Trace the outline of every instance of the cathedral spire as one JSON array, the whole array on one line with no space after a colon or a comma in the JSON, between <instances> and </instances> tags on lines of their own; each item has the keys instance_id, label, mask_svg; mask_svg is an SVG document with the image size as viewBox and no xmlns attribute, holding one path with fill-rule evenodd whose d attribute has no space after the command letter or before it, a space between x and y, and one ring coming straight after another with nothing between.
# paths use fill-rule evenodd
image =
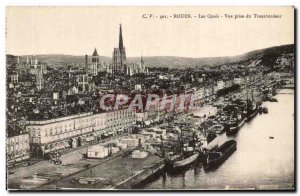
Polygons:
<instances>
[{"instance_id":1,"label":"cathedral spire","mask_svg":"<svg viewBox=\"0 0 300 196\"><path fill-rule=\"evenodd\" d=\"M99 56L97 52L97 49L95 48L92 56Z\"/></svg>"},{"instance_id":2,"label":"cathedral spire","mask_svg":"<svg viewBox=\"0 0 300 196\"><path fill-rule=\"evenodd\" d=\"M119 49L123 49L124 48L123 43L122 31L122 27L120 23L119 37Z\"/></svg>"}]
</instances>

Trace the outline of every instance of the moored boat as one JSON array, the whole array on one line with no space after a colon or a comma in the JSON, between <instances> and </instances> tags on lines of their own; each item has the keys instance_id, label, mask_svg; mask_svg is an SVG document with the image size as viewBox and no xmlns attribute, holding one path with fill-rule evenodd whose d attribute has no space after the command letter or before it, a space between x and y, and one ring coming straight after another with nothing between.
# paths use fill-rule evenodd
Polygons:
<instances>
[{"instance_id":1,"label":"moored boat","mask_svg":"<svg viewBox=\"0 0 300 196\"><path fill-rule=\"evenodd\" d=\"M264 113L263 112L261 105L259 108L258 106L258 113L260 114Z\"/></svg>"},{"instance_id":2,"label":"moored boat","mask_svg":"<svg viewBox=\"0 0 300 196\"><path fill-rule=\"evenodd\" d=\"M171 170L175 171L179 168L181 168L189 165L197 160L200 154L199 149L196 149L197 141L195 131L193 134L192 139L194 140L190 141L186 141L183 137L183 130L181 130L180 145L180 152L177 153L173 153L169 154L169 155L165 161L165 164L166 168ZM192 144L192 146L189 146L189 144Z\"/></svg>"},{"instance_id":3,"label":"moored boat","mask_svg":"<svg viewBox=\"0 0 300 196\"><path fill-rule=\"evenodd\" d=\"M220 124L215 124L217 125L213 125L211 128L211 130L217 134L220 134L224 132L224 126Z\"/></svg>"},{"instance_id":4,"label":"moored boat","mask_svg":"<svg viewBox=\"0 0 300 196\"><path fill-rule=\"evenodd\" d=\"M246 122L248 122L252 120L257 114L258 112L258 108L255 102L249 101L248 100L247 109L246 118Z\"/></svg>"},{"instance_id":5,"label":"moored boat","mask_svg":"<svg viewBox=\"0 0 300 196\"><path fill-rule=\"evenodd\" d=\"M268 113L268 108L267 107L263 107L262 110L263 113L266 114Z\"/></svg>"},{"instance_id":6,"label":"moored boat","mask_svg":"<svg viewBox=\"0 0 300 196\"><path fill-rule=\"evenodd\" d=\"M207 170L212 169L217 167L222 163L237 149L236 146L237 145L236 141L232 140L228 140L230 141L227 141L219 147L215 149L215 150L208 153L208 156L206 161L206 165L205 169Z\"/></svg>"},{"instance_id":7,"label":"moored boat","mask_svg":"<svg viewBox=\"0 0 300 196\"><path fill-rule=\"evenodd\" d=\"M176 160L171 163L171 165L172 169L176 169L184 167L191 164L192 163L197 160L198 156L199 156L199 152L195 152L190 156L188 156L183 159L179 160Z\"/></svg>"},{"instance_id":8,"label":"moored boat","mask_svg":"<svg viewBox=\"0 0 300 196\"><path fill-rule=\"evenodd\" d=\"M268 101L273 102L277 102L279 101L275 98L272 98Z\"/></svg>"},{"instance_id":9,"label":"moored boat","mask_svg":"<svg viewBox=\"0 0 300 196\"><path fill-rule=\"evenodd\" d=\"M239 115L238 115L234 118L230 119L228 123L227 122L227 126L226 135L232 135L236 134L239 130L245 123L245 119L241 114Z\"/></svg>"},{"instance_id":10,"label":"moored boat","mask_svg":"<svg viewBox=\"0 0 300 196\"><path fill-rule=\"evenodd\" d=\"M209 132L206 138L207 142L208 143L209 143L214 140L217 136L214 132Z\"/></svg>"}]
</instances>

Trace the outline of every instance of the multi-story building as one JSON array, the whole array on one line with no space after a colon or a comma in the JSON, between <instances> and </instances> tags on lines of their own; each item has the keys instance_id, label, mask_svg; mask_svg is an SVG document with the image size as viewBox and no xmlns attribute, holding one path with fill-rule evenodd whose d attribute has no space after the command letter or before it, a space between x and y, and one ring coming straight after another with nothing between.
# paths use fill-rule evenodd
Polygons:
<instances>
[{"instance_id":1,"label":"multi-story building","mask_svg":"<svg viewBox=\"0 0 300 196\"><path fill-rule=\"evenodd\" d=\"M77 75L77 82L79 91L84 92L90 91L91 85L90 85L92 82L92 77L85 73Z\"/></svg>"},{"instance_id":2,"label":"multi-story building","mask_svg":"<svg viewBox=\"0 0 300 196\"><path fill-rule=\"evenodd\" d=\"M75 148L90 143L96 142L100 140L104 134L107 135L114 135L122 133L124 131L130 131L134 123L135 125L135 117L133 112L127 109L122 109L120 110L116 110L99 113L95 113L90 112L52 119L40 120L26 121L27 125L26 129L30 136L31 150L34 155L44 155L50 152L70 148Z\"/></svg>"},{"instance_id":3,"label":"multi-story building","mask_svg":"<svg viewBox=\"0 0 300 196\"><path fill-rule=\"evenodd\" d=\"M136 123L136 117L134 111L133 111L130 109L122 109L120 110L114 110L106 112L106 132L113 134L119 134L123 132L129 132L132 130L132 126Z\"/></svg>"},{"instance_id":4,"label":"multi-story building","mask_svg":"<svg viewBox=\"0 0 300 196\"><path fill-rule=\"evenodd\" d=\"M52 119L39 120L27 121L27 125L26 129L30 136L31 151L37 155L43 155L52 151L68 148L74 148L82 145L86 141L86 137L93 131L94 123L92 112L80 114Z\"/></svg>"},{"instance_id":5,"label":"multi-story building","mask_svg":"<svg viewBox=\"0 0 300 196\"><path fill-rule=\"evenodd\" d=\"M239 78L234 78L233 81L234 85L235 84L241 85L244 84L245 80L244 78L238 77Z\"/></svg>"},{"instance_id":6,"label":"multi-story building","mask_svg":"<svg viewBox=\"0 0 300 196\"><path fill-rule=\"evenodd\" d=\"M204 87L201 87L197 89L194 93L194 95L196 100L200 100L204 98L205 96L205 92Z\"/></svg>"},{"instance_id":7,"label":"multi-story building","mask_svg":"<svg viewBox=\"0 0 300 196\"><path fill-rule=\"evenodd\" d=\"M136 124L139 126L143 126L144 124L148 119L148 112L146 111L138 111L135 113L136 117Z\"/></svg>"},{"instance_id":8,"label":"multi-story building","mask_svg":"<svg viewBox=\"0 0 300 196\"><path fill-rule=\"evenodd\" d=\"M18 73L16 72L12 72L12 73L8 75L9 79L9 82L13 84L17 84L18 82Z\"/></svg>"},{"instance_id":9,"label":"multi-story building","mask_svg":"<svg viewBox=\"0 0 300 196\"><path fill-rule=\"evenodd\" d=\"M30 144L29 135L30 134L23 132L16 134L14 134L14 131L10 130L7 131L8 136L6 139L7 149L6 147L7 155L7 161L9 164L13 164L17 162L20 162L26 160L30 158L30 147L29 142Z\"/></svg>"}]
</instances>

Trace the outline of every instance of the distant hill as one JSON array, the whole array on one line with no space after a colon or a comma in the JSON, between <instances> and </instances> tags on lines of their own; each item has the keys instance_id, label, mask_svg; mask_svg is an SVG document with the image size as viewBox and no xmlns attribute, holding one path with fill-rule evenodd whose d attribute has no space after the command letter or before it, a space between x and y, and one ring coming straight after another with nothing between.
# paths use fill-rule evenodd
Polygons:
<instances>
[{"instance_id":1,"label":"distant hill","mask_svg":"<svg viewBox=\"0 0 300 196\"><path fill-rule=\"evenodd\" d=\"M225 57L194 58L183 57L169 56L155 56L143 57L145 64L149 66L176 68L193 67L198 66L209 65L230 64L239 62L244 61L255 58L261 58L261 64L268 65L273 64L276 60L279 55L286 53L294 53L294 44L278 46L257 50L251 51L242 55ZM50 64L55 64L60 63L64 65L76 64L83 65L85 60L84 56L63 55L57 54L51 54L47 55L36 55L37 59L42 62ZM135 63L139 63L141 59L138 57L128 57L127 60L128 64ZM11 55L7 54L7 64L16 63L16 56ZM112 57L100 56L100 62L107 63L105 62L112 63ZM22 61L26 61L26 56L21 56ZM91 57L89 55L89 62L91 61Z\"/></svg>"}]
</instances>

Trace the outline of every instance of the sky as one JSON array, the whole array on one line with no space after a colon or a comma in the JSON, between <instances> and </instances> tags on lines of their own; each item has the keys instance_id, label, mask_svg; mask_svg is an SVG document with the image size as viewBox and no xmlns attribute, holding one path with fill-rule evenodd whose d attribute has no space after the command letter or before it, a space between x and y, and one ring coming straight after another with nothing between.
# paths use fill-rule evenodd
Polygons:
<instances>
[{"instance_id":1,"label":"sky","mask_svg":"<svg viewBox=\"0 0 300 196\"><path fill-rule=\"evenodd\" d=\"M292 7L6 7L6 53L16 55L47 54L92 55L95 46L100 56L112 56L113 48L118 46L119 26L121 22L123 30L123 38L127 56L131 57L144 56L173 56L192 57L196 58L240 55L249 51L275 46L294 43L294 11ZM253 14L271 14L281 15L281 18L254 18ZM251 15L251 18L226 18L225 14L230 15ZM174 14L191 14L192 18L174 18ZM209 15L219 15L219 18L208 18ZM165 14L170 18L159 18ZM198 18L199 14L206 18ZM149 18L151 14L155 18Z\"/></svg>"}]
</instances>

